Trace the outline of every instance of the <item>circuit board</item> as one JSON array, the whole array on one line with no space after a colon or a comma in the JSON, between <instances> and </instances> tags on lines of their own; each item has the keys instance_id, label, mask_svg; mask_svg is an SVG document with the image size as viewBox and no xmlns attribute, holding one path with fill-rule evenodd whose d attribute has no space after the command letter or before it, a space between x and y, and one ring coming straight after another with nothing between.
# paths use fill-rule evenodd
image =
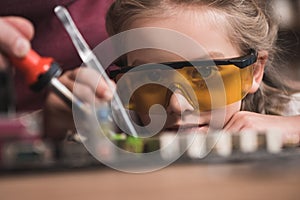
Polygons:
<instances>
[{"instance_id":1,"label":"circuit board","mask_svg":"<svg viewBox=\"0 0 300 200\"><path fill-rule=\"evenodd\" d=\"M299 138L292 138L283 140L283 134L276 131L270 131L266 133L258 133L251 131L246 131L242 133L230 134L220 131L209 134L202 134L198 133L192 134L175 134L171 132L167 132L148 138L140 138L131 136L124 134L115 134L109 138L111 146L100 144L97 145L98 152L104 153L108 163L111 164L117 163L126 165L134 160L132 157L119 153L122 151L139 155L144 155L156 153L156 159L171 163L207 163L212 164L217 163L240 162L246 162L272 160L292 159L300 157ZM5 172L9 170L33 170L40 169L44 170L72 168L83 168L93 166L106 166L94 156L81 139L83 138L78 134L71 134L63 141L56 144L43 139L38 132L39 128L37 125L39 116L31 117L29 120L21 118L11 121L2 121L2 129L0 140L0 171ZM152 159L142 160L142 165L148 165L152 164ZM121 151L117 151L110 146L117 147Z\"/></svg>"}]
</instances>

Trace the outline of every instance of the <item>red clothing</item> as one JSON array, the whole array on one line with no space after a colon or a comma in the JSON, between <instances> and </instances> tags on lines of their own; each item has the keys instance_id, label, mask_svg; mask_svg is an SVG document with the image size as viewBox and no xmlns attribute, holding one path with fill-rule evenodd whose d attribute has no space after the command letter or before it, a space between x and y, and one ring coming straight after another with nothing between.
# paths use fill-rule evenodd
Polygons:
<instances>
[{"instance_id":1,"label":"red clothing","mask_svg":"<svg viewBox=\"0 0 300 200\"><path fill-rule=\"evenodd\" d=\"M61 23L57 18L54 12L55 5L63 5L67 7L77 27L92 49L107 37L105 29L105 19L106 11L113 0L31 0L26 1L12 0L8 1L0 1L0 16L6 16L11 15L22 16L30 20L33 24L35 28L35 35L32 41L32 48L40 54L40 55L52 57L65 69L70 69L81 65L81 61L70 39ZM23 83L25 83L22 75L17 72L15 78L15 84L17 99L17 111L27 111L41 108L45 96L45 92L39 93L35 93L29 90L28 86Z\"/></svg>"}]
</instances>

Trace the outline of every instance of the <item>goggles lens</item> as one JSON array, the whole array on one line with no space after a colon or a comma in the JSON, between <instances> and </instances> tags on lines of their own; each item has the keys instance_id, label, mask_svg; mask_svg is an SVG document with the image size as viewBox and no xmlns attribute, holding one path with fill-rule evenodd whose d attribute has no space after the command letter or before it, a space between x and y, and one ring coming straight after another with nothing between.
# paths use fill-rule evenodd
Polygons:
<instances>
[{"instance_id":1,"label":"goggles lens","mask_svg":"<svg viewBox=\"0 0 300 200\"><path fill-rule=\"evenodd\" d=\"M181 65L189 62L177 62L181 63L180 67L175 67L171 64L151 64L134 67L126 72L118 72L114 77L118 85L118 92L121 97L131 95L129 101L125 102L125 107L138 113L146 114L153 105L158 104L166 108L169 104L170 98L174 92L179 91L195 109L202 111L208 111L217 108L221 108L225 106L241 100L245 97L252 85L253 75L253 64L256 60L256 58L246 66L238 66L231 64L216 65L212 61L202 65L198 65L192 62L187 65ZM222 61L218 63L224 63Z\"/></svg>"}]
</instances>

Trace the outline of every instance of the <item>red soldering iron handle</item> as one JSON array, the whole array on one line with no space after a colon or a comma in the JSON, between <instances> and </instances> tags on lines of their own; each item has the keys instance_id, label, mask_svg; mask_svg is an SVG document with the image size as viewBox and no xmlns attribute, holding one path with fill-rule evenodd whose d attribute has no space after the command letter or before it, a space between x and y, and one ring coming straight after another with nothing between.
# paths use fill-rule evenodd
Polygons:
<instances>
[{"instance_id":1,"label":"red soldering iron handle","mask_svg":"<svg viewBox=\"0 0 300 200\"><path fill-rule=\"evenodd\" d=\"M34 91L39 91L41 90L48 85L52 78L60 75L62 71L59 65L55 62L54 62L53 58L46 57L42 57L35 52L34 50L30 50L26 56L22 58L12 58L10 59L13 65L20 71L24 74L26 81L30 88Z\"/></svg>"}]
</instances>

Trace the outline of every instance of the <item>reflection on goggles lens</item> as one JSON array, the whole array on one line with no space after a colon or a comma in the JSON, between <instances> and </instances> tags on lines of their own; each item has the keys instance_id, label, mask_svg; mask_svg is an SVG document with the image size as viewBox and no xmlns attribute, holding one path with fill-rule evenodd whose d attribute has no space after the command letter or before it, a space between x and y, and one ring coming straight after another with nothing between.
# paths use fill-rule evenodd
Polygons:
<instances>
[{"instance_id":1,"label":"reflection on goggles lens","mask_svg":"<svg viewBox=\"0 0 300 200\"><path fill-rule=\"evenodd\" d=\"M168 106L171 96L175 90L180 92L195 109L199 109L201 111L207 111L216 108L220 108L240 100L247 94L252 85L253 73L253 66L251 65L242 69L234 65L202 66L186 66L179 69L165 68L161 66L154 65L138 70L132 70L125 73L120 73L115 77L118 84L118 92L121 98L124 95L132 94L128 105L124 105L129 109L134 110L139 113L148 113L152 105L159 104L165 108Z\"/></svg>"}]
</instances>

